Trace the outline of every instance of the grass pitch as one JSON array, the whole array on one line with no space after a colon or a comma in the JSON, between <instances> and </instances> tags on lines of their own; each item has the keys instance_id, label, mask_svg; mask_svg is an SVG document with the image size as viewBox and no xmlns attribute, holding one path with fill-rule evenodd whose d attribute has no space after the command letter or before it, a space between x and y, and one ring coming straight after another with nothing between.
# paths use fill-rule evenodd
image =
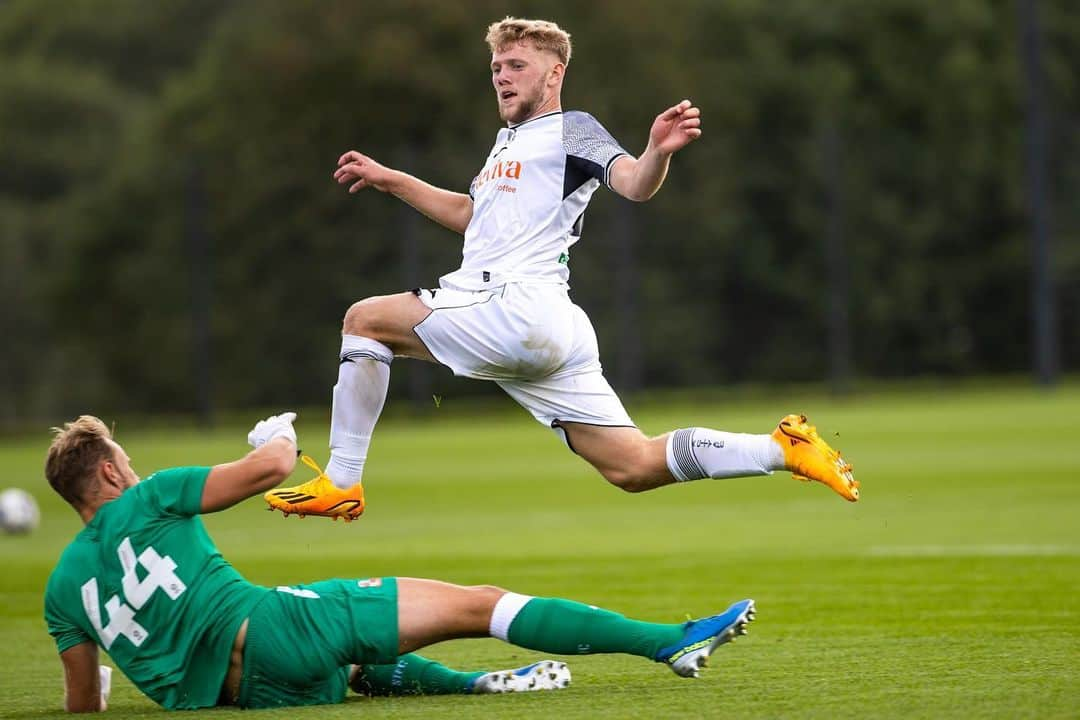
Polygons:
<instances>
[{"instance_id":1,"label":"grass pitch","mask_svg":"<svg viewBox=\"0 0 1080 720\"><path fill-rule=\"evenodd\" d=\"M631 496L612 488L507 400L505 413L484 416L444 400L438 413L425 420L388 419L377 429L367 472L368 513L353 525L269 514L258 499L206 520L225 557L252 581L273 586L339 576L406 575L500 585L523 593L569 597L660 622L715 612L743 596L757 599L758 617L748 637L720 649L701 680L683 680L644 659L616 656L569 657L575 682L562 692L479 697L350 698L345 705L266 712L268 718L429 718L904 717L1079 717L1080 706L1080 443L1071 437L1070 421L1080 414L1080 386L1073 384L1049 393L1016 387L974 389L902 388L840 401L819 396L628 403L632 414L647 433L694 424L739 431L765 432L786 412L803 409L854 465L862 484L862 502L849 505L822 486L796 484L787 475L694 483ZM42 504L43 526L30 537L0 537L0 620L0 716L35 718L62 715L62 670L41 618L41 594L48 571L80 521L39 479L47 432L28 440L0 442L4 484L28 488ZM143 473L164 466L221 462L244 453L246 424L210 432L119 429L118 437ZM432 646L424 654L459 668L492 669L522 665L543 656L486 639ZM109 717L160 716L163 712L119 676L110 702ZM323 460L326 428L300 419L302 443ZM237 710L213 710L213 718L251 717Z\"/></svg>"}]
</instances>

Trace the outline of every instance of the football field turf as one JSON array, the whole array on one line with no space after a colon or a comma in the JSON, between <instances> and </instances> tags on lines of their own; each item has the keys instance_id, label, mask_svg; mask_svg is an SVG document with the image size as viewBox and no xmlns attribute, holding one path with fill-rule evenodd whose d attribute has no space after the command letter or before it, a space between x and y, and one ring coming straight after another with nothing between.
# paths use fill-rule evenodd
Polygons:
<instances>
[{"instance_id":1,"label":"football field turf","mask_svg":"<svg viewBox=\"0 0 1080 720\"><path fill-rule=\"evenodd\" d=\"M270 514L256 498L206 521L225 557L252 581L273 586L334 577L405 575L437 578L465 584L492 583L524 593L574 598L655 622L713 613L746 596L756 599L759 614L747 637L719 649L701 680L685 680L639 657L568 656L574 683L565 691L496 696L350 698L341 706L268 711L258 716L313 718L594 718L748 717L1047 718L1080 716L1080 444L1070 426L1080 414L1080 385L1073 383L1050 393L1012 385L961 389L900 387L841 401L813 393L752 399L719 396L632 402L627 407L646 433L695 424L736 431L766 431L786 412L803 411L852 463L862 484L862 502L849 505L822 485L794 483L789 475L694 483L631 496L612 488L507 399L502 413L483 413L448 401L422 421L391 417L376 430L366 478L368 513L353 525ZM1 537L0 717L38 718L62 714L62 670L41 618L41 594L48 572L80 521L40 480L47 432L28 440L0 439L3 485L28 487L43 506L42 528L28 537ZM247 425L184 432L119 427L117 435L140 473L175 464L213 464L241 455ZM462 669L498 669L525 664L545 656L488 639L447 642L422 653ZM117 675L108 715L119 719L164 713ZM297 428L304 448L325 461L325 409L302 416ZM198 713L212 718L254 717L232 709Z\"/></svg>"}]
</instances>

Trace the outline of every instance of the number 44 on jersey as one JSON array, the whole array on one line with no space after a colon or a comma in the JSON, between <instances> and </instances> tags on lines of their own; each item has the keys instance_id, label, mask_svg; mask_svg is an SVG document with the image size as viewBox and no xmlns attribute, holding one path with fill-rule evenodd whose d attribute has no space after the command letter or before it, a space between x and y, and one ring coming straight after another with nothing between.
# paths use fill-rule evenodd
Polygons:
<instances>
[{"instance_id":1,"label":"number 44 on jersey","mask_svg":"<svg viewBox=\"0 0 1080 720\"><path fill-rule=\"evenodd\" d=\"M148 636L147 630L136 621L134 613L144 606L158 589L162 590L174 601L186 590L186 586L175 573L177 565L169 556L161 557L152 546L147 547L137 558L129 537L125 537L117 551L124 573L122 577L122 589L126 604L115 594L104 603L109 623L102 627L97 577L91 578L81 588L84 609L104 648L108 651L119 636L124 636L136 647L141 645ZM141 566L146 574L141 581L138 576L137 566Z\"/></svg>"}]
</instances>

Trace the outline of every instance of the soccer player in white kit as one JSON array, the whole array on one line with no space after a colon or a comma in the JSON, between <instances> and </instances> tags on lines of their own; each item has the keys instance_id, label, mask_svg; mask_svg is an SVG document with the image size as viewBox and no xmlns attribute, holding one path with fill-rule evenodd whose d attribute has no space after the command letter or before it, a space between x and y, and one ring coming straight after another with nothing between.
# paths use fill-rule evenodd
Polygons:
<instances>
[{"instance_id":1,"label":"soccer player in white kit","mask_svg":"<svg viewBox=\"0 0 1080 720\"><path fill-rule=\"evenodd\" d=\"M334 388L329 463L315 478L299 486L271 491L264 496L273 508L292 514L354 518L364 511L362 475L372 432L384 404L394 356L439 362L461 376L495 381L541 423L555 430L572 450L593 465L609 482L629 492L640 492L679 481L759 475L787 469L798 479L822 482L851 502L860 496L850 467L800 415L787 415L771 434L739 434L697 427L679 429L651 439L637 428L603 375L595 333L587 315L568 296L569 248L580 239L583 214L594 191L602 184L628 199L645 202L662 187L672 155L702 136L700 110L686 99L660 113L651 127L646 149L638 158L625 151L594 117L581 111L562 111L560 93L571 52L570 36L552 22L507 18L490 26L486 38L492 52L490 70L501 118L507 123L466 194L438 188L353 150L340 157L334 178L353 193L369 187L392 194L441 225L464 235L462 267L440 278L439 287L370 298L355 303L345 313L338 380Z\"/></svg>"}]
</instances>

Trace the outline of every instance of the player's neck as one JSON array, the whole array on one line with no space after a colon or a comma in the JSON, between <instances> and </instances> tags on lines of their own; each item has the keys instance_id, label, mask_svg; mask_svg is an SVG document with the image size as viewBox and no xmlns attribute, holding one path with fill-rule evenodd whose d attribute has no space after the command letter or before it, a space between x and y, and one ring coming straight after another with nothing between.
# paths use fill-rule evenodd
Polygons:
<instances>
[{"instance_id":1,"label":"player's neck","mask_svg":"<svg viewBox=\"0 0 1080 720\"><path fill-rule=\"evenodd\" d=\"M89 524L103 505L118 498L121 493L111 485L99 488L85 503L74 508L85 524Z\"/></svg>"},{"instance_id":2,"label":"player's neck","mask_svg":"<svg viewBox=\"0 0 1080 720\"><path fill-rule=\"evenodd\" d=\"M80 517L85 525L87 525L92 521L96 514L102 503L98 502L85 505L75 508Z\"/></svg>"},{"instance_id":3,"label":"player's neck","mask_svg":"<svg viewBox=\"0 0 1080 720\"><path fill-rule=\"evenodd\" d=\"M544 100L527 118L515 123L510 123L511 128L525 123L542 116L553 113L562 111L560 98L557 94Z\"/></svg>"}]
</instances>

